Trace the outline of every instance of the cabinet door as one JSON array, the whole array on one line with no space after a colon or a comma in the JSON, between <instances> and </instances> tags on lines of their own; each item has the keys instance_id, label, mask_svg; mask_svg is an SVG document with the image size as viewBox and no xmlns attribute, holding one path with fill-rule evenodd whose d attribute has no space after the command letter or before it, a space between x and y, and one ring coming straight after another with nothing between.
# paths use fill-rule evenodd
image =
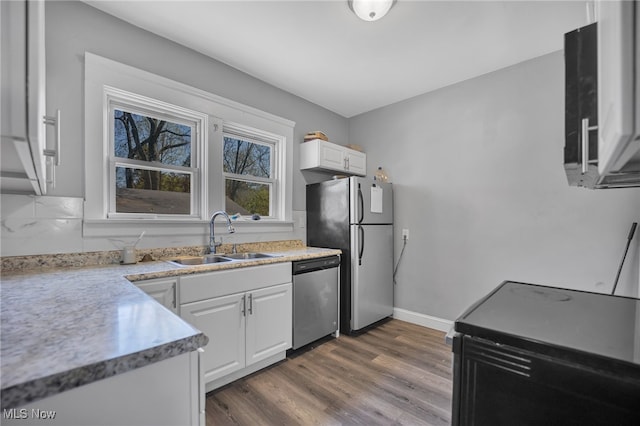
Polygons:
<instances>
[{"instance_id":1,"label":"cabinet door","mask_svg":"<svg viewBox=\"0 0 640 426\"><path fill-rule=\"evenodd\" d=\"M152 280L133 283L138 287L161 304L176 314L178 313L177 304L177 279L172 279L168 280Z\"/></svg>"},{"instance_id":2,"label":"cabinet door","mask_svg":"<svg viewBox=\"0 0 640 426\"><path fill-rule=\"evenodd\" d=\"M200 422L192 401L195 384L191 373L195 359L190 352L156 362L77 387L28 403L17 408L3 409L2 424L6 426L21 426L38 424L51 426L62 425L82 425L105 426L121 425L186 426L206 425L204 421ZM27 417L22 417L20 413L25 413Z\"/></svg>"},{"instance_id":3,"label":"cabinet door","mask_svg":"<svg viewBox=\"0 0 640 426\"><path fill-rule=\"evenodd\" d=\"M322 140L312 140L302 144L300 150L300 170L334 171L343 172L352 175L366 176L366 154L337 144Z\"/></svg>"},{"instance_id":4,"label":"cabinet door","mask_svg":"<svg viewBox=\"0 0 640 426\"><path fill-rule=\"evenodd\" d=\"M207 383L245 367L245 294L242 293L181 305L181 317L203 332L210 339L201 358L204 378Z\"/></svg>"},{"instance_id":5,"label":"cabinet door","mask_svg":"<svg viewBox=\"0 0 640 426\"><path fill-rule=\"evenodd\" d=\"M597 134L598 118L597 39L598 24L594 23L565 34L565 140L564 157L565 169L570 184L575 186L594 187L598 178L597 168L598 160L598 141Z\"/></svg>"},{"instance_id":6,"label":"cabinet door","mask_svg":"<svg viewBox=\"0 0 640 426\"><path fill-rule=\"evenodd\" d=\"M28 18L28 46L28 56L27 60L28 66L27 76L28 80L28 130L33 158L33 162L40 186L42 196L47 193L47 163L45 153L47 148L46 139L46 125L44 120L46 115L46 76L45 69L46 65L45 46L45 6L44 1L39 0L27 2ZM55 178L52 174L51 183L55 186Z\"/></svg>"},{"instance_id":7,"label":"cabinet door","mask_svg":"<svg viewBox=\"0 0 640 426\"><path fill-rule=\"evenodd\" d=\"M247 293L246 353L246 363L249 365L291 348L292 344L292 283L288 283Z\"/></svg>"},{"instance_id":8,"label":"cabinet door","mask_svg":"<svg viewBox=\"0 0 640 426\"><path fill-rule=\"evenodd\" d=\"M345 153L347 160L347 164L348 170L350 174L359 175L363 176L366 175L366 154L350 149L346 149Z\"/></svg>"},{"instance_id":9,"label":"cabinet door","mask_svg":"<svg viewBox=\"0 0 640 426\"><path fill-rule=\"evenodd\" d=\"M344 149L340 146L322 141L321 140L319 150L319 159L320 167L334 170L343 171L347 168L345 166L346 162Z\"/></svg>"},{"instance_id":10,"label":"cabinet door","mask_svg":"<svg viewBox=\"0 0 640 426\"><path fill-rule=\"evenodd\" d=\"M2 1L1 6L1 38L0 59L2 83L2 105L1 112L2 142L0 146L0 183L3 191L45 195L47 191L46 181L45 134L45 126L43 120L45 113L45 66L44 1Z\"/></svg>"},{"instance_id":11,"label":"cabinet door","mask_svg":"<svg viewBox=\"0 0 640 426\"><path fill-rule=\"evenodd\" d=\"M639 23L640 15L640 3L631 1L597 1L598 34L597 38L599 59L598 64L598 105L600 118L599 141L599 170L601 174L626 170L625 163L637 149L632 142L638 130L633 128L640 125L640 112L638 112L636 96L640 96L638 85L637 70L640 52L637 46L640 35Z\"/></svg>"}]
</instances>

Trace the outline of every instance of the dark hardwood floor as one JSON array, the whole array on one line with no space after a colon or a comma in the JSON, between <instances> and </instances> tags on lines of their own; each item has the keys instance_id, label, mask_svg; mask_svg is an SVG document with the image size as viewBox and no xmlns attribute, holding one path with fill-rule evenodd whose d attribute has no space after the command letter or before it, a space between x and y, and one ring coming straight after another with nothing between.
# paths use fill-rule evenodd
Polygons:
<instances>
[{"instance_id":1,"label":"dark hardwood floor","mask_svg":"<svg viewBox=\"0 0 640 426\"><path fill-rule=\"evenodd\" d=\"M338 339L331 339L311 348L294 353L282 362L209 393L206 402L206 426L222 425L450 425L452 383L451 378L451 351L444 341L444 333L397 320L391 320L355 337L341 335Z\"/></svg>"}]
</instances>

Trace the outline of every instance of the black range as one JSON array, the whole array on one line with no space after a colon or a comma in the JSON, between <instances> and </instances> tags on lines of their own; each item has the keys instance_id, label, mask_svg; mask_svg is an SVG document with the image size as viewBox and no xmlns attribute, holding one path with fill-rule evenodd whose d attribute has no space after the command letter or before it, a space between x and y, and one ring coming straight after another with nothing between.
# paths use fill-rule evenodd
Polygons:
<instances>
[{"instance_id":1,"label":"black range","mask_svg":"<svg viewBox=\"0 0 640 426\"><path fill-rule=\"evenodd\" d=\"M640 299L507 281L471 307L455 321L454 366L453 424L520 424L640 424Z\"/></svg>"}]
</instances>

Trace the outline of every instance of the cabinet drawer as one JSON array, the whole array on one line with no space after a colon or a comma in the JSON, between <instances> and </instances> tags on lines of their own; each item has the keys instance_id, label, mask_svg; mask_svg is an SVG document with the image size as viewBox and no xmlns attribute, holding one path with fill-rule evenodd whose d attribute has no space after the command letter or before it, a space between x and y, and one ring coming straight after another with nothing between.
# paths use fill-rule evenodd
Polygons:
<instances>
[{"instance_id":1,"label":"cabinet drawer","mask_svg":"<svg viewBox=\"0 0 640 426\"><path fill-rule=\"evenodd\" d=\"M242 292L249 291L269 286L291 282L291 262L226 270L180 277L180 300L181 304Z\"/></svg>"}]
</instances>

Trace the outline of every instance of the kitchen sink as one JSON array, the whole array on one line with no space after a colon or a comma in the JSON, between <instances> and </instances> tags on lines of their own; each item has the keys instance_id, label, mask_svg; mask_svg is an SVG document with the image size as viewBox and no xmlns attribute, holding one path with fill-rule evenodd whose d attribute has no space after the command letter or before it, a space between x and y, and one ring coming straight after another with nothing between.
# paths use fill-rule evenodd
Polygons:
<instances>
[{"instance_id":1,"label":"kitchen sink","mask_svg":"<svg viewBox=\"0 0 640 426\"><path fill-rule=\"evenodd\" d=\"M181 266L189 266L204 265L225 262L257 259L277 257L279 256L263 253L234 253L236 254L212 255L196 256L179 258L171 260L168 262Z\"/></svg>"},{"instance_id":2,"label":"kitchen sink","mask_svg":"<svg viewBox=\"0 0 640 426\"><path fill-rule=\"evenodd\" d=\"M232 260L226 257L221 256L217 255L208 255L206 256L187 257L171 260L170 262L175 264L182 265L190 265L188 266L211 264L215 263L228 262Z\"/></svg>"},{"instance_id":3,"label":"kitchen sink","mask_svg":"<svg viewBox=\"0 0 640 426\"><path fill-rule=\"evenodd\" d=\"M276 257L278 256L274 255L263 253L236 253L232 254L225 254L224 257L229 258L235 260L248 260L252 259L269 258Z\"/></svg>"}]
</instances>

